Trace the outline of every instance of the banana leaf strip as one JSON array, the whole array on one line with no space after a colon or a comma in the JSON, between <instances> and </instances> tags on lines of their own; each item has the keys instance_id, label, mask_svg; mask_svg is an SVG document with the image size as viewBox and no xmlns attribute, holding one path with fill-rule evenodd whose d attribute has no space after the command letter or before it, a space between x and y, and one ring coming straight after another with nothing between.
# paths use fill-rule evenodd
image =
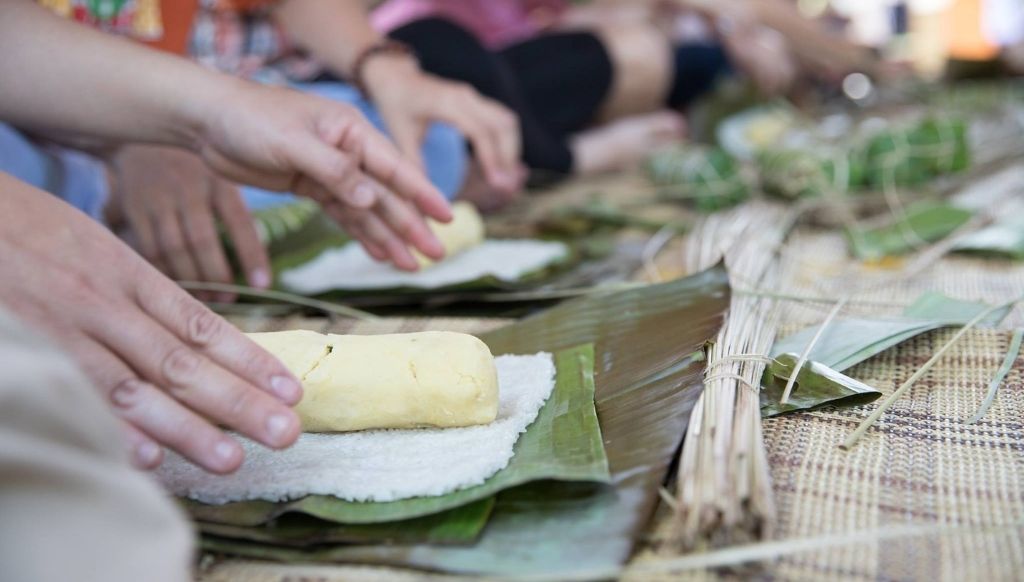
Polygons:
<instances>
[{"instance_id":1,"label":"banana leaf strip","mask_svg":"<svg viewBox=\"0 0 1024 582\"><path fill-rule=\"evenodd\" d=\"M788 380L799 359L799 354L789 353L778 356L768 367L762 380L762 389L760 393L761 415L766 418L796 411L806 411L828 406L859 406L872 402L881 396L881 392L870 386L833 370L820 363L811 361L806 362L799 372L797 381L787 402L783 405L780 401Z\"/></svg>"},{"instance_id":2,"label":"banana leaf strip","mask_svg":"<svg viewBox=\"0 0 1024 582\"><path fill-rule=\"evenodd\" d=\"M1024 217L1018 214L1008 216L987 227L969 235L957 243L954 247L953 251L988 256L1009 258L1015 260L1024 260Z\"/></svg>"},{"instance_id":3,"label":"banana leaf strip","mask_svg":"<svg viewBox=\"0 0 1024 582\"><path fill-rule=\"evenodd\" d=\"M276 545L214 537L204 537L204 547L211 551L293 562L338 561L391 565L443 571L497 575L542 575L557 578L616 568L627 560L658 502L658 495L683 437L690 413L700 393L704 365L703 346L720 328L730 297L726 271L720 266L684 279L620 292L579 298L484 336L494 353L533 353L539 350L556 351L587 342L595 343L596 405L612 478L611 485L543 480L500 492L491 519L478 542L470 548L426 544L327 546L308 551Z\"/></svg>"},{"instance_id":4,"label":"banana leaf strip","mask_svg":"<svg viewBox=\"0 0 1024 582\"><path fill-rule=\"evenodd\" d=\"M390 502L352 502L330 496L312 495L290 502L274 504L260 501L210 505L190 503L186 506L197 521L234 525L250 525L264 523L288 513L300 513L327 521L345 524L369 524L406 520L442 512L490 497L502 490L532 481L546 479L605 482L610 478L594 404L593 348L590 344L558 351L555 355L557 372L555 389L535 420L520 437L515 446L515 453L507 466L480 485L439 496L413 498Z\"/></svg>"},{"instance_id":5,"label":"banana leaf strip","mask_svg":"<svg viewBox=\"0 0 1024 582\"><path fill-rule=\"evenodd\" d=\"M362 524L337 524L301 514L288 514L257 527L203 522L197 522L197 528L205 535L213 535L232 539L271 543L283 546L304 547L329 543L404 543L469 544L476 540L486 525L495 502L493 496L445 512L398 522Z\"/></svg>"},{"instance_id":6,"label":"banana leaf strip","mask_svg":"<svg viewBox=\"0 0 1024 582\"><path fill-rule=\"evenodd\" d=\"M922 202L906 208L906 214L890 224L874 228L853 230L847 228L847 237L853 254L858 258L864 260L877 260L884 257L904 254L912 251L926 244L943 239L968 221L972 215L971 211L950 205L931 202Z\"/></svg>"},{"instance_id":7,"label":"banana leaf strip","mask_svg":"<svg viewBox=\"0 0 1024 582\"><path fill-rule=\"evenodd\" d=\"M946 327L962 326L989 307L983 303L957 300L936 292L929 292L924 294L904 310L902 317L886 319L851 318L833 321L809 354L808 359L836 371L841 372L888 349L926 332ZM818 326L813 326L776 342L772 350L773 358L788 353L801 354L817 332ZM993 325L1001 321L1009 312L1009 308L998 311L983 323Z\"/></svg>"}]
</instances>

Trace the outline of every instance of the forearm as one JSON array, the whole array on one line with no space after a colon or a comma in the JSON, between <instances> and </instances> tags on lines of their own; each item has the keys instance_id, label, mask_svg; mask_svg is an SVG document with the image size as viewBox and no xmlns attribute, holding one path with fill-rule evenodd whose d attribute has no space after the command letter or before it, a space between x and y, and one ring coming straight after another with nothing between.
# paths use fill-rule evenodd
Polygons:
<instances>
[{"instance_id":1,"label":"forearm","mask_svg":"<svg viewBox=\"0 0 1024 582\"><path fill-rule=\"evenodd\" d=\"M818 22L804 17L793 3L786 1L768 0L751 3L756 19L763 24L780 32L786 37L789 47L800 60L810 66L830 66L854 70L862 70L870 73L874 72L875 60L866 48L854 44L842 37L829 34Z\"/></svg>"},{"instance_id":2,"label":"forearm","mask_svg":"<svg viewBox=\"0 0 1024 582\"><path fill-rule=\"evenodd\" d=\"M382 36L371 26L364 3L357 0L285 0L276 8L275 17L289 39L326 66L331 72L340 77L350 77L356 59L365 48L380 40Z\"/></svg>"},{"instance_id":3,"label":"forearm","mask_svg":"<svg viewBox=\"0 0 1024 582\"><path fill-rule=\"evenodd\" d=\"M58 18L29 0L0 0L0 80L0 118L30 129L52 131L111 139L155 142L188 147L194 144L211 109L229 92L235 81L205 70L183 59L157 52Z\"/></svg>"}]
</instances>

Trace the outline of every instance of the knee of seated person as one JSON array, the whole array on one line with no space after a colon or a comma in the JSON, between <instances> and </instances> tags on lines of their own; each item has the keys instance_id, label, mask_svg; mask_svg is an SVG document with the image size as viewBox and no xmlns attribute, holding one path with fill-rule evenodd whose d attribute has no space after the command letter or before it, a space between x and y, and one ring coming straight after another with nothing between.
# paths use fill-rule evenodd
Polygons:
<instances>
[{"instance_id":1,"label":"knee of seated person","mask_svg":"<svg viewBox=\"0 0 1024 582\"><path fill-rule=\"evenodd\" d=\"M430 126L423 141L422 154L426 172L431 181L445 196L449 200L453 200L461 189L468 172L468 154L466 141L461 134L453 127L446 124L436 123Z\"/></svg>"},{"instance_id":2,"label":"knee of seated person","mask_svg":"<svg viewBox=\"0 0 1024 582\"><path fill-rule=\"evenodd\" d=\"M612 62L615 80L613 90L607 101L602 117L606 119L628 114L644 113L660 108L668 91L673 69L673 50L667 38L657 27L643 23L628 23L615 27L602 27L598 32Z\"/></svg>"}]
</instances>

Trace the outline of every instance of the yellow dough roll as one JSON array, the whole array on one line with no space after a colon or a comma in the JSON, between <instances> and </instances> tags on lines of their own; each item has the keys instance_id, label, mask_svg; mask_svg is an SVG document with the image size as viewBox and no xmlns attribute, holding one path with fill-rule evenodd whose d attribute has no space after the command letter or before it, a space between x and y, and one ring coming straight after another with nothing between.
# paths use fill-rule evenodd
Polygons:
<instances>
[{"instance_id":1,"label":"yellow dough roll","mask_svg":"<svg viewBox=\"0 0 1024 582\"><path fill-rule=\"evenodd\" d=\"M276 356L303 381L304 397L296 407L305 432L337 432L384 428L457 427L490 423L497 417L498 385L494 359L486 345L476 337L461 333L439 332L369 336L322 334L299 330L248 335L255 341Z\"/></svg>"},{"instance_id":2,"label":"yellow dough roll","mask_svg":"<svg viewBox=\"0 0 1024 582\"><path fill-rule=\"evenodd\" d=\"M481 244L485 239L485 227L482 217L472 204L465 202L456 202L452 207L453 220L447 224L431 221L430 228L442 243L446 258L454 256ZM415 256L421 267L426 267L433 264L432 260L416 252Z\"/></svg>"},{"instance_id":3,"label":"yellow dough roll","mask_svg":"<svg viewBox=\"0 0 1024 582\"><path fill-rule=\"evenodd\" d=\"M330 351L328 336L311 330L291 330L290 331L259 333L251 333L247 336L280 360L291 373L301 380L322 361Z\"/></svg>"}]
</instances>

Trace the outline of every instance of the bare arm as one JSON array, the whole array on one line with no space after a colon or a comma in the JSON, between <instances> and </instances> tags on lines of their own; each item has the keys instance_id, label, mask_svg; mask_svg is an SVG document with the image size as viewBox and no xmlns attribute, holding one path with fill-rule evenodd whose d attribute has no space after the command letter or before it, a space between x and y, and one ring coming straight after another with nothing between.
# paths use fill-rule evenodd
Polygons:
<instances>
[{"instance_id":1,"label":"bare arm","mask_svg":"<svg viewBox=\"0 0 1024 582\"><path fill-rule=\"evenodd\" d=\"M362 70L363 80L371 98L379 110L395 142L404 155L417 164L421 163L419 149L429 122L446 122L458 128L469 141L490 185L496 190L495 195L509 199L518 194L524 177L519 160L521 144L518 123L512 112L500 104L482 96L469 86L424 73L414 59L405 55L380 54L365 62ZM382 36L371 26L365 6L361 2L350 0L285 0L276 9L275 16L285 33L338 77L353 78L355 61L366 48L382 40Z\"/></svg>"},{"instance_id":2,"label":"bare arm","mask_svg":"<svg viewBox=\"0 0 1024 582\"><path fill-rule=\"evenodd\" d=\"M275 17L290 39L317 59L336 75L343 78L351 76L354 62L363 49L381 40L382 36L370 24L367 9L362 2L349 0L285 0L276 7Z\"/></svg>"},{"instance_id":3,"label":"bare arm","mask_svg":"<svg viewBox=\"0 0 1024 582\"><path fill-rule=\"evenodd\" d=\"M673 0L677 5L694 10L713 18L725 18L742 21L749 21L776 30L784 36L790 50L804 66L819 72L846 73L859 70L876 76L881 72L876 59L868 50L844 39L831 35L816 22L803 16L794 2L787 0Z\"/></svg>"},{"instance_id":4,"label":"bare arm","mask_svg":"<svg viewBox=\"0 0 1024 582\"><path fill-rule=\"evenodd\" d=\"M170 55L141 49L128 41L97 33L85 27L55 17L31 0L0 0L0 80L0 117L21 126L44 131L55 130L112 139L154 142L190 147L197 138L205 105L218 100L235 82Z\"/></svg>"},{"instance_id":5,"label":"bare arm","mask_svg":"<svg viewBox=\"0 0 1024 582\"><path fill-rule=\"evenodd\" d=\"M803 16L793 2L782 0L760 0L747 3L753 10L756 18L765 25L775 29L785 36L791 49L806 66L816 70L844 74L855 71L860 71L874 75L880 75L880 70L877 60L870 51L847 40L830 34L818 23Z\"/></svg>"}]
</instances>

